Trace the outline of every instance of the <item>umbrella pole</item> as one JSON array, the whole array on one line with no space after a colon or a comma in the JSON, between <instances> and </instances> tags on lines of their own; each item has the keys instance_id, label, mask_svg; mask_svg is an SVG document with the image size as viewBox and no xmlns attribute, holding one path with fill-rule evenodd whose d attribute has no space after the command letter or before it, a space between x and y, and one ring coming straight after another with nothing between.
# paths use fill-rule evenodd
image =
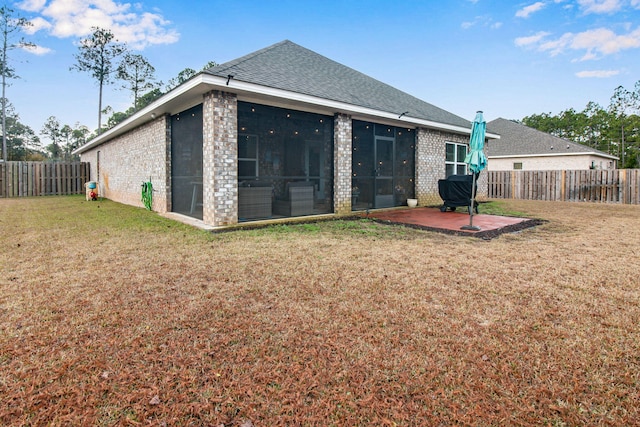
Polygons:
<instances>
[{"instance_id":1,"label":"umbrella pole","mask_svg":"<svg viewBox=\"0 0 640 427\"><path fill-rule=\"evenodd\" d=\"M470 212L470 221L469 225L462 226L461 229L465 230L469 230L480 231L481 229L480 227L476 226L473 225L474 205L475 194L476 182L476 174L477 173L473 172L472 185L472 190L470 204L471 211Z\"/></svg>"}]
</instances>

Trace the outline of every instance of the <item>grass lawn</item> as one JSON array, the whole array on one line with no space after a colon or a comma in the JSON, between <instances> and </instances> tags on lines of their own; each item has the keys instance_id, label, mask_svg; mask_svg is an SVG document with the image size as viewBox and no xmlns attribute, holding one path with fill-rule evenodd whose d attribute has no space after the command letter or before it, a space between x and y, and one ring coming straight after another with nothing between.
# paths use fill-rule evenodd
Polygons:
<instances>
[{"instance_id":1,"label":"grass lawn","mask_svg":"<svg viewBox=\"0 0 640 427\"><path fill-rule=\"evenodd\" d=\"M640 425L640 206L545 202L500 201L504 209L549 221L541 226L487 241L361 221L334 221L212 234L170 221L151 212L107 201L86 202L82 196L0 199L0 426L132 425L151 426L265 426L568 425Z\"/></svg>"}]
</instances>

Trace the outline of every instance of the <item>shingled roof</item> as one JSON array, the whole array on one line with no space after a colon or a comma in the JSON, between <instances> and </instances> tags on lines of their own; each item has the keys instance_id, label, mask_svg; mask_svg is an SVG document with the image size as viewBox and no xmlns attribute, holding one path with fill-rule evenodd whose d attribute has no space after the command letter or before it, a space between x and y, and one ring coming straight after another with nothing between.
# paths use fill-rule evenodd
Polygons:
<instances>
[{"instance_id":1,"label":"shingled roof","mask_svg":"<svg viewBox=\"0 0 640 427\"><path fill-rule=\"evenodd\" d=\"M520 156L543 155L554 155L579 154L591 153L614 159L616 157L595 149L561 138L552 135L524 125L514 121L501 118L499 118L487 123L487 131L498 134L502 137L498 140L493 140L487 144L486 149L487 156Z\"/></svg>"},{"instance_id":2,"label":"shingled roof","mask_svg":"<svg viewBox=\"0 0 640 427\"><path fill-rule=\"evenodd\" d=\"M364 74L327 58L287 40L281 42L199 73L134 114L111 129L107 130L76 150L74 154L81 153L123 134L152 119L166 114L173 115L202 101L202 96L212 90L233 90L245 99L288 102L296 107L308 104L321 109L325 115L337 112L356 114L375 120L382 118L413 126L420 126L466 134L470 133L471 122L390 86ZM499 138L499 136L488 132L487 139Z\"/></svg>"},{"instance_id":3,"label":"shingled roof","mask_svg":"<svg viewBox=\"0 0 640 427\"><path fill-rule=\"evenodd\" d=\"M403 92L364 74L287 40L281 42L228 62L206 70L205 73L225 78L233 75L233 81L240 81L325 99L400 115L406 112L406 116L470 129L471 123L467 120Z\"/></svg>"}]
</instances>

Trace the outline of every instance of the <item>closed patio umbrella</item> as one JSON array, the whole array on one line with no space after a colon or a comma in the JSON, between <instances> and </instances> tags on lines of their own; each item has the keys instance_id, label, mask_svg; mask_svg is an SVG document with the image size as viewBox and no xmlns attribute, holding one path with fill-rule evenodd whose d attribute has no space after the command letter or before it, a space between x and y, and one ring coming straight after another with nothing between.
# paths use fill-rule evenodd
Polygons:
<instances>
[{"instance_id":1,"label":"closed patio umbrella","mask_svg":"<svg viewBox=\"0 0 640 427\"><path fill-rule=\"evenodd\" d=\"M471 200L470 223L460 228L462 229L469 230L480 230L480 227L473 226L473 218L476 183L476 177L487 165L487 159L483 151L484 147L486 128L486 123L484 120L482 111L478 111L474 120L470 137L470 150L465 159L464 162L468 164L473 174Z\"/></svg>"}]
</instances>

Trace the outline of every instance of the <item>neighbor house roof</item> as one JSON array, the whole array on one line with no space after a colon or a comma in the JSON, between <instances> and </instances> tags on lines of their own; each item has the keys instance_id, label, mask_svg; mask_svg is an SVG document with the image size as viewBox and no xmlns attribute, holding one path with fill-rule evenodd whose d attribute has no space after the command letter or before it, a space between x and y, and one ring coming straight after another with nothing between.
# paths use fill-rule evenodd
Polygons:
<instances>
[{"instance_id":1,"label":"neighbor house roof","mask_svg":"<svg viewBox=\"0 0 640 427\"><path fill-rule=\"evenodd\" d=\"M617 157L575 142L546 133L514 121L502 118L498 118L487 123L487 131L493 132L500 135L500 140L492 140L486 147L487 157L510 157L578 155L590 154L617 160Z\"/></svg>"},{"instance_id":2,"label":"neighbor house roof","mask_svg":"<svg viewBox=\"0 0 640 427\"><path fill-rule=\"evenodd\" d=\"M203 95L213 90L236 93L240 101L253 102L332 115L338 113L349 114L355 119L383 122L399 126L422 127L470 135L471 123L465 119L426 102L287 40L236 59L219 65L197 74L113 128L107 130L78 149L73 153L81 153L164 114L173 115L201 103ZM497 134L487 133L487 139L500 138Z\"/></svg>"},{"instance_id":3,"label":"neighbor house roof","mask_svg":"<svg viewBox=\"0 0 640 427\"><path fill-rule=\"evenodd\" d=\"M471 129L471 123L467 120L419 99L364 74L287 40L281 42L234 60L209 69L205 72L225 78L231 74L233 81L242 81L344 103L407 116Z\"/></svg>"}]
</instances>

